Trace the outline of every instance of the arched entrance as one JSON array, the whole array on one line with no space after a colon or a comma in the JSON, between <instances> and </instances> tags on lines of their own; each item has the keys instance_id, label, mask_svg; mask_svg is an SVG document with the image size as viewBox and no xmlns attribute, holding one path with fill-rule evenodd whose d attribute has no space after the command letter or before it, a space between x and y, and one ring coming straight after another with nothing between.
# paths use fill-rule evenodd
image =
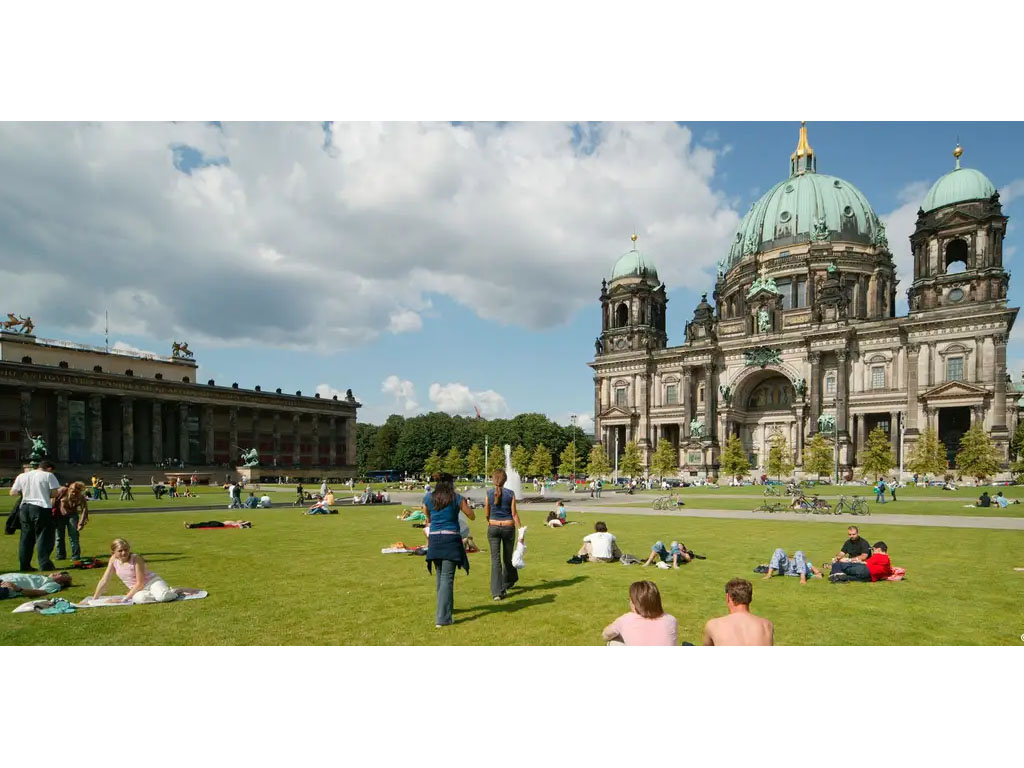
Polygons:
<instances>
[{"instance_id":1,"label":"arched entrance","mask_svg":"<svg viewBox=\"0 0 1024 768\"><path fill-rule=\"evenodd\" d=\"M739 436L754 469L757 474L766 472L767 457L768 451L777 435L783 437L796 462L800 427L795 406L797 398L791 377L781 370L772 368L748 372L737 379L737 385L728 417L727 434Z\"/></svg>"}]
</instances>

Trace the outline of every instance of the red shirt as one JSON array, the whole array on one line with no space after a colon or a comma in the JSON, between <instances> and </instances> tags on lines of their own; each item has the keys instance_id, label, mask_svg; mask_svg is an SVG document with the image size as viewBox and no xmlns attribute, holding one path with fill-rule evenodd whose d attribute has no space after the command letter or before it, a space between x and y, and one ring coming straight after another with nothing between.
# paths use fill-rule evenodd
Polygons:
<instances>
[{"instance_id":1,"label":"red shirt","mask_svg":"<svg viewBox=\"0 0 1024 768\"><path fill-rule=\"evenodd\" d=\"M872 583L873 582L886 578L892 574L891 562L887 554L882 553L872 554L865 562L870 574Z\"/></svg>"}]
</instances>

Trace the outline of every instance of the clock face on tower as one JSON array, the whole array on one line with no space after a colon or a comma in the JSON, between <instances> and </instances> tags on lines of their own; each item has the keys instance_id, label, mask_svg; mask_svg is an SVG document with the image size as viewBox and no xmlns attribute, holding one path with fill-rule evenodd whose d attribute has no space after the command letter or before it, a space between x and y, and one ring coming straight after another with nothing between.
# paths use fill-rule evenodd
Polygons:
<instances>
[{"instance_id":1,"label":"clock face on tower","mask_svg":"<svg viewBox=\"0 0 1024 768\"><path fill-rule=\"evenodd\" d=\"M963 300L964 296L965 296L964 291L960 288L954 288L949 292L948 297L951 302L957 303Z\"/></svg>"},{"instance_id":2,"label":"clock face on tower","mask_svg":"<svg viewBox=\"0 0 1024 768\"><path fill-rule=\"evenodd\" d=\"M622 338L618 338L615 343L616 349L624 349L626 345L626 341Z\"/></svg>"}]
</instances>

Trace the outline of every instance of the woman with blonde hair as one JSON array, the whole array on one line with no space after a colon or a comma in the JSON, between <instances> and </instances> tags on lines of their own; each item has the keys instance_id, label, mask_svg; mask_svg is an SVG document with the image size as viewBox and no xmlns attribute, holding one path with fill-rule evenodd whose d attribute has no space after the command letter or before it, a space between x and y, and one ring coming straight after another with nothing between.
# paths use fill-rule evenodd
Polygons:
<instances>
[{"instance_id":1,"label":"woman with blonde hair","mask_svg":"<svg viewBox=\"0 0 1024 768\"><path fill-rule=\"evenodd\" d=\"M179 590L170 588L163 579L148 569L142 556L131 552L130 543L119 537L111 543L111 556L106 569L95 590L93 600L103 595L111 576L115 573L129 590L124 597L125 602L143 603L168 602L175 600L179 597Z\"/></svg>"},{"instance_id":2,"label":"woman with blonde hair","mask_svg":"<svg viewBox=\"0 0 1024 768\"><path fill-rule=\"evenodd\" d=\"M603 630L602 636L608 645L677 645L677 622L676 618L664 612L659 591L656 585L649 581L638 581L630 585L629 592L630 612L621 616Z\"/></svg>"},{"instance_id":3,"label":"woman with blonde hair","mask_svg":"<svg viewBox=\"0 0 1024 768\"><path fill-rule=\"evenodd\" d=\"M70 539L72 560L81 560L81 553L79 532L84 528L88 521L88 512L85 494L85 484L80 481L58 488L53 501L52 510L56 532L56 560L67 560L66 542Z\"/></svg>"},{"instance_id":4,"label":"woman with blonde hair","mask_svg":"<svg viewBox=\"0 0 1024 768\"><path fill-rule=\"evenodd\" d=\"M521 525L517 510L515 496L513 492L504 488L507 478L506 471L499 469L493 473L494 488L487 491L485 505L485 517L488 523L487 536L491 559L491 572L490 587L493 600L502 600L507 596L507 592L518 580L517 570L512 564L512 557L517 540L516 531Z\"/></svg>"}]
</instances>

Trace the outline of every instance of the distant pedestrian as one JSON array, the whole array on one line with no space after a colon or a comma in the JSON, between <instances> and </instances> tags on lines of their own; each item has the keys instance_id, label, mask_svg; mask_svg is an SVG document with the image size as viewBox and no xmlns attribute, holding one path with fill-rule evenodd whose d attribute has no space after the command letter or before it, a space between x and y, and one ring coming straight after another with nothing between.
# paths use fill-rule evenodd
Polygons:
<instances>
[{"instance_id":1,"label":"distant pedestrian","mask_svg":"<svg viewBox=\"0 0 1024 768\"><path fill-rule=\"evenodd\" d=\"M874 488L876 495L876 503L886 503L885 495L886 489L886 485L883 478L880 477Z\"/></svg>"},{"instance_id":2,"label":"distant pedestrian","mask_svg":"<svg viewBox=\"0 0 1024 768\"><path fill-rule=\"evenodd\" d=\"M897 483L894 479L888 486L891 496L892 501L895 502L897 501L896 490L897 492Z\"/></svg>"}]
</instances>

